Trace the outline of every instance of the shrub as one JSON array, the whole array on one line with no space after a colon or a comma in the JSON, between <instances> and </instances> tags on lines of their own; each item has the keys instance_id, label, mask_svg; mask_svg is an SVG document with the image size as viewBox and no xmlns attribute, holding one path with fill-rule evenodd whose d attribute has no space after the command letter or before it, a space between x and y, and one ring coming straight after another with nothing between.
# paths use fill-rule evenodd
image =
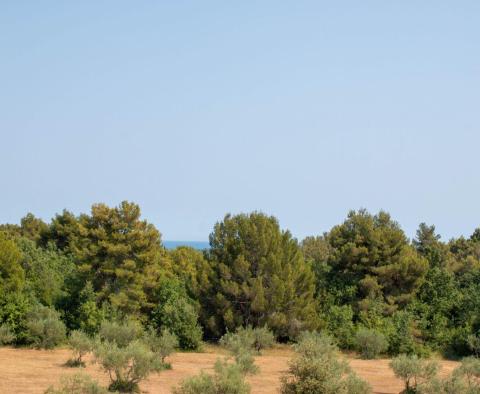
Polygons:
<instances>
[{"instance_id":1,"label":"shrub","mask_svg":"<svg viewBox=\"0 0 480 394\"><path fill-rule=\"evenodd\" d=\"M138 392L139 388L138 383L147 377L151 372L160 371L168 367L163 361L166 355L170 350L163 348L165 341L171 346L172 340L165 333L158 339L154 340L153 335L149 335L144 333L139 325L134 322L129 321L124 323L110 322L103 322L94 347L94 353L95 359L109 375L111 382L109 386L109 390L116 390L120 392Z\"/></svg>"},{"instance_id":2,"label":"shrub","mask_svg":"<svg viewBox=\"0 0 480 394\"><path fill-rule=\"evenodd\" d=\"M74 375L66 376L62 377L60 385L56 388L52 386L44 392L46 394L107 394L108 390L98 385L98 383L89 376L85 374L76 374Z\"/></svg>"},{"instance_id":3,"label":"shrub","mask_svg":"<svg viewBox=\"0 0 480 394\"><path fill-rule=\"evenodd\" d=\"M480 394L480 360L472 357L467 358L463 359L461 365L455 369L449 377L443 380L436 377L417 386L415 390L410 391L420 394Z\"/></svg>"},{"instance_id":4,"label":"shrub","mask_svg":"<svg viewBox=\"0 0 480 394\"><path fill-rule=\"evenodd\" d=\"M240 348L247 349L253 349L254 343L254 339L253 334L251 330L239 329L235 332L228 332L222 336L219 341L220 345L226 348L234 353Z\"/></svg>"},{"instance_id":5,"label":"shrub","mask_svg":"<svg viewBox=\"0 0 480 394\"><path fill-rule=\"evenodd\" d=\"M379 332L375 330L362 328L358 330L355 338L357 347L360 352L362 358L367 359L373 359L386 350L388 346L387 342L384 335Z\"/></svg>"},{"instance_id":6,"label":"shrub","mask_svg":"<svg viewBox=\"0 0 480 394\"><path fill-rule=\"evenodd\" d=\"M106 321L102 322L98 335L101 341L103 341L116 344L120 347L125 347L134 340L138 339L142 336L143 332L142 328L138 322L129 320L122 323L114 321Z\"/></svg>"},{"instance_id":7,"label":"shrub","mask_svg":"<svg viewBox=\"0 0 480 394\"><path fill-rule=\"evenodd\" d=\"M463 359L460 366L454 371L453 375L464 379L465 383L469 390L469 394L472 393L480 393L480 359L472 357L468 357Z\"/></svg>"},{"instance_id":8,"label":"shrub","mask_svg":"<svg viewBox=\"0 0 480 394\"><path fill-rule=\"evenodd\" d=\"M76 367L81 366L85 366L85 362L81 358L91 351L92 347L92 342L89 336L83 332L78 330L74 330L76 331L72 331L68 339L68 343L73 352L73 359L69 360L67 363L68 366Z\"/></svg>"},{"instance_id":9,"label":"shrub","mask_svg":"<svg viewBox=\"0 0 480 394\"><path fill-rule=\"evenodd\" d=\"M308 394L312 393L321 394L366 394L372 392L368 384L354 375L346 361L334 356L328 356L309 358L300 356L291 361L289 368L289 374L283 377L281 391L282 394Z\"/></svg>"},{"instance_id":10,"label":"shrub","mask_svg":"<svg viewBox=\"0 0 480 394\"><path fill-rule=\"evenodd\" d=\"M408 354L417 354L416 350L415 339L413 335L413 317L408 311L398 311L392 317L392 322L393 326L389 338L389 352L391 355Z\"/></svg>"},{"instance_id":11,"label":"shrub","mask_svg":"<svg viewBox=\"0 0 480 394\"><path fill-rule=\"evenodd\" d=\"M256 351L260 354L263 349L270 348L275 344L275 337L272 331L267 328L269 327L266 326L262 327L258 327L252 330L254 338L254 347Z\"/></svg>"},{"instance_id":12,"label":"shrub","mask_svg":"<svg viewBox=\"0 0 480 394\"><path fill-rule=\"evenodd\" d=\"M103 342L99 343L95 346L94 353L96 360L110 376L111 382L109 386L109 390L115 390L128 393L139 391L138 384L141 380L145 379L151 372L166 369L159 356L151 351L147 345L139 340L135 340L124 347L120 347L114 342Z\"/></svg>"},{"instance_id":13,"label":"shrub","mask_svg":"<svg viewBox=\"0 0 480 394\"><path fill-rule=\"evenodd\" d=\"M201 344L203 333L198 321L198 315L193 301L189 298L183 285L175 281L162 281L159 286L158 294L159 304L154 310L152 319L155 326L158 331L167 329L177 337L181 348L192 350L197 349Z\"/></svg>"},{"instance_id":14,"label":"shrub","mask_svg":"<svg viewBox=\"0 0 480 394\"><path fill-rule=\"evenodd\" d=\"M236 363L241 371L245 374L256 374L259 369L255 364L255 360L250 349L239 348L234 354L234 358Z\"/></svg>"},{"instance_id":15,"label":"shrub","mask_svg":"<svg viewBox=\"0 0 480 394\"><path fill-rule=\"evenodd\" d=\"M395 376L396 376L404 381L405 387L404 393L415 393L419 390L421 390L422 385L427 386L431 380L436 377L439 367L438 362L419 359L416 355L400 355L391 361L390 365L394 372Z\"/></svg>"},{"instance_id":16,"label":"shrub","mask_svg":"<svg viewBox=\"0 0 480 394\"><path fill-rule=\"evenodd\" d=\"M181 383L179 387L174 388L173 393L176 394L250 394L250 387L245 381L244 375L238 365L234 364L230 364L225 361L217 360L214 369L214 374L210 375L203 372L201 374L186 379Z\"/></svg>"},{"instance_id":17,"label":"shrub","mask_svg":"<svg viewBox=\"0 0 480 394\"><path fill-rule=\"evenodd\" d=\"M480 336L476 335L469 335L467 339L467 342L470 349L474 354L476 357L480 357Z\"/></svg>"},{"instance_id":18,"label":"shrub","mask_svg":"<svg viewBox=\"0 0 480 394\"><path fill-rule=\"evenodd\" d=\"M346 361L338 357L337 347L330 336L324 334L313 332L306 332L300 335L298 344L294 347L298 355L290 362L288 374L282 377L282 382L281 393L286 394L308 394L312 393L321 394L367 394L371 392L370 386L354 374Z\"/></svg>"},{"instance_id":19,"label":"shrub","mask_svg":"<svg viewBox=\"0 0 480 394\"><path fill-rule=\"evenodd\" d=\"M249 373L254 374L258 372L258 368L254 363L255 361L252 352L255 350L259 351L264 346L266 346L269 340L268 330L259 332L257 331L258 335L255 333L257 332L250 327L238 329L236 333L226 333L220 340L220 344L228 349L233 354L236 363L242 372L245 374Z\"/></svg>"},{"instance_id":20,"label":"shrub","mask_svg":"<svg viewBox=\"0 0 480 394\"><path fill-rule=\"evenodd\" d=\"M21 293L0 294L0 323L8 325L12 331L15 337L15 344L24 344L31 343L28 337L27 322L27 318L29 313L32 308L32 299L28 295Z\"/></svg>"},{"instance_id":21,"label":"shrub","mask_svg":"<svg viewBox=\"0 0 480 394\"><path fill-rule=\"evenodd\" d=\"M323 333L304 331L306 332L301 333L298 339L298 343L294 345L294 349L296 353L303 357L308 358L315 358L322 357L326 355L332 357L338 352L337 346L334 341L329 335Z\"/></svg>"},{"instance_id":22,"label":"shrub","mask_svg":"<svg viewBox=\"0 0 480 394\"><path fill-rule=\"evenodd\" d=\"M220 344L231 350L234 347L240 346L246 349L250 349L254 350L259 354L265 349L271 348L275 343L275 337L272 331L269 330L267 326L254 328L251 325L246 327L240 327L234 332L227 332L220 340Z\"/></svg>"},{"instance_id":23,"label":"shrub","mask_svg":"<svg viewBox=\"0 0 480 394\"><path fill-rule=\"evenodd\" d=\"M54 310L44 306L37 306L28 314L27 323L27 333L29 340L35 347L45 349L51 349L58 345L65 339L66 333L65 326L59 317L59 313Z\"/></svg>"},{"instance_id":24,"label":"shrub","mask_svg":"<svg viewBox=\"0 0 480 394\"><path fill-rule=\"evenodd\" d=\"M177 348L179 343L177 337L166 329L162 331L161 335L157 335L157 333L152 329L145 334L145 339L146 343L150 346L151 350L158 355L163 363L165 363L165 358L171 354Z\"/></svg>"},{"instance_id":25,"label":"shrub","mask_svg":"<svg viewBox=\"0 0 480 394\"><path fill-rule=\"evenodd\" d=\"M340 306L334 305L330 307L325 315L326 325L328 332L335 336L338 341L340 348L349 349L353 347L355 343L355 330L353 322L353 308L349 305L344 305Z\"/></svg>"},{"instance_id":26,"label":"shrub","mask_svg":"<svg viewBox=\"0 0 480 394\"><path fill-rule=\"evenodd\" d=\"M11 343L15 340L15 336L10 326L6 324L4 324L0 326L0 346L6 345Z\"/></svg>"}]
</instances>

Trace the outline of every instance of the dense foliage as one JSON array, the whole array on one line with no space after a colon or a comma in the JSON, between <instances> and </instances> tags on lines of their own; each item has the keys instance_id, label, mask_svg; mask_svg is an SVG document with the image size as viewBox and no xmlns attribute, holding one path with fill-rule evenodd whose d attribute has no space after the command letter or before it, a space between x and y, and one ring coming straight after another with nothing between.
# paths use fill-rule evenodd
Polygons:
<instances>
[{"instance_id":1,"label":"dense foliage","mask_svg":"<svg viewBox=\"0 0 480 394\"><path fill-rule=\"evenodd\" d=\"M443 242L433 226L421 224L414 239L409 240L399 225L385 211L373 215L364 210L350 212L344 222L325 233L309 237L298 243L287 230L281 228L276 218L258 212L226 216L215 225L210 236L210 250L200 251L185 247L167 251L163 246L160 233L154 225L142 219L138 205L124 201L117 208L95 203L90 212L78 215L64 210L47 223L29 213L17 224L0 224L0 343L52 348L70 338L70 344L81 339L75 330L80 330L92 338L99 333L104 321L134 321L141 331L147 330L160 337L165 331L174 334L183 349L197 349L203 340L217 340L227 333L244 332L249 341L256 335L254 349L259 350L273 339L293 342L304 330L322 330L333 335L340 349L357 349L367 358L381 353L425 356L432 352L461 356L480 355L480 228L470 236Z\"/></svg>"}]
</instances>

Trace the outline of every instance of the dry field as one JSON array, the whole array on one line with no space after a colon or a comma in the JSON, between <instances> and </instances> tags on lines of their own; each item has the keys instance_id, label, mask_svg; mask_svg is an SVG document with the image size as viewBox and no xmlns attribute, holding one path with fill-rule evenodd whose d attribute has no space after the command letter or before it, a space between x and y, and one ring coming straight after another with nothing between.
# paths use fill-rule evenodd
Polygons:
<instances>
[{"instance_id":1,"label":"dry field","mask_svg":"<svg viewBox=\"0 0 480 394\"><path fill-rule=\"evenodd\" d=\"M0 348L0 394L16 393L25 394L39 394L44 392L48 386L57 383L61 375L78 372L78 369L65 367L64 364L70 356L70 351L65 349L45 351L26 349ZM171 393L171 387L178 384L183 378L197 373L203 370L211 370L216 359L221 355L221 351L217 348L208 347L204 353L176 353L169 358L174 369L153 375L145 382L141 386L142 391L152 394L164 394ZM256 361L260 368L260 373L249 379L253 393L262 394L278 393L279 377L286 371L288 362L292 354L288 348L280 348L272 350L265 351L263 355L258 357ZM377 394L388 394L399 393L402 388L401 382L396 379L388 366L389 360L383 359L370 361L349 357L350 364L356 372L370 383ZM88 363L86 371L104 384L108 384L108 378L97 366ZM442 361L442 374L448 373L456 366L456 362Z\"/></svg>"}]
</instances>

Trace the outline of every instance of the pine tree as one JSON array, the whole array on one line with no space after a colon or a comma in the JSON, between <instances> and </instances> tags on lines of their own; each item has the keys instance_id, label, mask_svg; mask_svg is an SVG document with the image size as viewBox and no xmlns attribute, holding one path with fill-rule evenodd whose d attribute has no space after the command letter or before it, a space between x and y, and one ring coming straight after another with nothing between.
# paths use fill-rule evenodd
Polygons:
<instances>
[{"instance_id":1,"label":"pine tree","mask_svg":"<svg viewBox=\"0 0 480 394\"><path fill-rule=\"evenodd\" d=\"M216 293L212 294L212 302L217 313L216 328L220 333L225 330L234 330L240 326L252 325L255 327L267 325L279 336L293 336L302 328L313 328L316 324L316 314L314 296L314 275L304 260L297 242L288 231L282 231L276 218L255 212L250 214L227 215L222 222L216 224L210 238L211 249L209 253L214 275Z\"/></svg>"}]
</instances>

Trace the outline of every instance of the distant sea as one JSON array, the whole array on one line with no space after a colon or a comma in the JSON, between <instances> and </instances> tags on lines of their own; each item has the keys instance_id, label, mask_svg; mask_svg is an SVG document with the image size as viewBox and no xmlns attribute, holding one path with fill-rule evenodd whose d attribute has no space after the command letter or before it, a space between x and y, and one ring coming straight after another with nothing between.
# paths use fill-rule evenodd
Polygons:
<instances>
[{"instance_id":1,"label":"distant sea","mask_svg":"<svg viewBox=\"0 0 480 394\"><path fill-rule=\"evenodd\" d=\"M163 245L164 245L166 249L174 249L179 246L187 246L200 250L209 249L209 242L195 241L163 241Z\"/></svg>"}]
</instances>

